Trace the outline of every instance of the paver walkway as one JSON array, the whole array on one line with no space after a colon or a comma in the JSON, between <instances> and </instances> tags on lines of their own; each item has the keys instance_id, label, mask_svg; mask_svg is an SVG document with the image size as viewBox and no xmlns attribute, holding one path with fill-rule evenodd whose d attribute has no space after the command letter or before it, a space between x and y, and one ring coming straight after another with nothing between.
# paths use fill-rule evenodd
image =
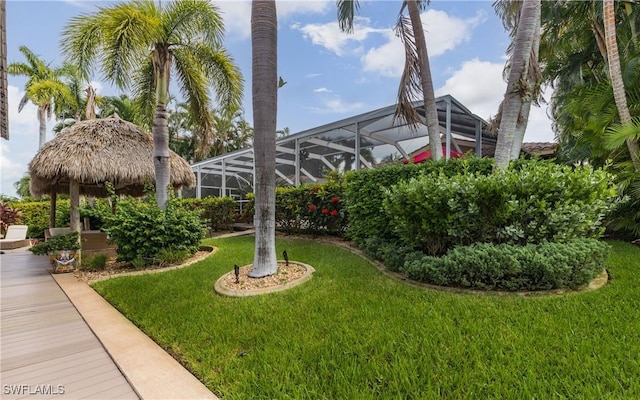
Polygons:
<instances>
[{"instance_id":1,"label":"paver walkway","mask_svg":"<svg viewBox=\"0 0 640 400\"><path fill-rule=\"evenodd\" d=\"M2 388L1 399L138 399L138 396L89 327L47 270L49 260L45 257L38 257L23 249L4 252L0 257L1 317L0 350L1 354L0 369Z\"/></svg>"}]
</instances>

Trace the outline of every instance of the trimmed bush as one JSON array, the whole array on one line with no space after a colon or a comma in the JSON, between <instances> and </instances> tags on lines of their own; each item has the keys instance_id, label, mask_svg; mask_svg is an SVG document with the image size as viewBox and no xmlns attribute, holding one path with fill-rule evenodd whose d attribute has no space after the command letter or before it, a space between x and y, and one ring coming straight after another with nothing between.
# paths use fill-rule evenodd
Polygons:
<instances>
[{"instance_id":1,"label":"trimmed bush","mask_svg":"<svg viewBox=\"0 0 640 400\"><path fill-rule=\"evenodd\" d=\"M573 169L548 162L518 162L514 168L485 175L468 173L448 176L443 173L426 175L396 185L386 192L383 204L390 225L407 246L421 250L429 255L445 254L451 247L481 242L520 244L551 242L562 242L579 237L598 237L603 233L602 217L612 205L616 196L613 176L602 170L595 170L588 166Z\"/></svg>"},{"instance_id":2,"label":"trimmed bush","mask_svg":"<svg viewBox=\"0 0 640 400\"><path fill-rule=\"evenodd\" d=\"M233 198L229 197L213 197L209 196L201 199L193 198L181 198L175 200L177 204L190 210L198 211L201 217L205 222L208 228L212 230L228 230L234 222L236 218L236 209L237 205Z\"/></svg>"},{"instance_id":3,"label":"trimmed bush","mask_svg":"<svg viewBox=\"0 0 640 400\"><path fill-rule=\"evenodd\" d=\"M349 224L346 235L360 245L368 237L376 236L383 239L393 241L398 239L393 227L389 222L389 218L383 208L383 202L386 190L391 186L415 177L433 174L442 174L447 177L459 174L469 174L476 173L486 175L492 172L493 160L484 158L463 158L459 159L443 160L437 162L426 162L421 164L393 165L373 169L348 172L345 176L345 196L349 218Z\"/></svg>"},{"instance_id":4,"label":"trimmed bush","mask_svg":"<svg viewBox=\"0 0 640 400\"><path fill-rule=\"evenodd\" d=\"M50 200L42 200L44 201L11 202L11 206L22 211L21 224L29 226L27 236L31 238L43 238L45 229L49 229L49 222ZM56 207L56 227L62 227L69 226L70 217L69 210L70 205L68 199L58 199Z\"/></svg>"},{"instance_id":5,"label":"trimmed bush","mask_svg":"<svg viewBox=\"0 0 640 400\"><path fill-rule=\"evenodd\" d=\"M181 207L175 199L170 200L164 212L155 204L155 198L151 197L144 201L129 198L118 202L116 214L106 217L103 229L110 235L111 240L117 244L117 252L119 260L135 262L136 266L152 262L161 250L169 248L176 252L185 250L192 254L196 252L200 242L204 236L204 227L197 211L191 211Z\"/></svg>"},{"instance_id":6,"label":"trimmed bush","mask_svg":"<svg viewBox=\"0 0 640 400\"><path fill-rule=\"evenodd\" d=\"M402 269L409 278L420 281L437 285L492 290L546 290L560 288L578 288L585 285L603 271L609 252L609 245L595 239L574 239L564 243L546 243L521 246L502 244L479 243L468 246L456 247L441 257L425 256L419 259L414 258L407 261Z\"/></svg>"}]
</instances>

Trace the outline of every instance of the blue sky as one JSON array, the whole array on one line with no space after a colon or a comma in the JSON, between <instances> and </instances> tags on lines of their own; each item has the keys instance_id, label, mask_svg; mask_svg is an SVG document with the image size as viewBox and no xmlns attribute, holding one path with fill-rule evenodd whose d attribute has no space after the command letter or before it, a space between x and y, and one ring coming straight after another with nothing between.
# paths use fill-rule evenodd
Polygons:
<instances>
[{"instance_id":1,"label":"blue sky","mask_svg":"<svg viewBox=\"0 0 640 400\"><path fill-rule=\"evenodd\" d=\"M278 129L286 127L293 133L394 103L404 60L402 45L392 30L400 8L400 1L361 1L361 9L352 35L341 33L337 27L335 1L298 1L277 1L279 21L278 73L289 83L279 90L278 113ZM426 34L436 95L451 94L473 112L486 119L495 114L506 87L502 74L509 40L489 1L469 1L433 0L422 16ZM7 0L7 42L8 62L25 61L17 47L24 45L54 66L60 66L65 59L59 50L60 34L71 17L84 13L90 13L110 3L84 0L55 0L41 1ZM35 106L29 104L18 114L17 106L24 93L25 78L9 76L9 119L10 141L0 140L0 156L1 168L0 193L15 196L14 184L27 170L27 165L37 151L38 129ZM225 45L244 74L245 83L244 108L246 120L252 121L251 86L250 1L214 1L224 17L226 30ZM545 106L532 110L525 141L552 141L554 136ZM118 95L119 91L109 86L98 74L92 77L100 95ZM53 120L48 122L48 140L52 138Z\"/></svg>"}]
</instances>

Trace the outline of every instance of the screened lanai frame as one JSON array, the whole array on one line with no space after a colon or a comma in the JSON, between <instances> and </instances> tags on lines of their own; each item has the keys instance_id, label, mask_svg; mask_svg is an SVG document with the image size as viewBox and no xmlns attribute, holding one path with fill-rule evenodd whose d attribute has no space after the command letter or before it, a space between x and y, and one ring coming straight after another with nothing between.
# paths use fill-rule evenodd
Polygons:
<instances>
[{"instance_id":1,"label":"screened lanai frame","mask_svg":"<svg viewBox=\"0 0 640 400\"><path fill-rule=\"evenodd\" d=\"M301 184L323 182L326 174L331 171L359 170L401 160L411 160L413 156L425 149L429 142L426 124L413 131L404 121L394 118L396 105L392 105L286 136L276 141L276 177L278 186L297 186ZM253 192L254 164L252 147L191 164L196 178L196 187L182 194L188 197L229 196L242 201L247 193ZM471 112L450 94L436 98L444 156L449 159L452 151L463 153L471 152L479 157L492 153L495 146L495 137L490 133L488 124L485 120ZM415 102L415 108L425 121L423 102Z\"/></svg>"}]
</instances>

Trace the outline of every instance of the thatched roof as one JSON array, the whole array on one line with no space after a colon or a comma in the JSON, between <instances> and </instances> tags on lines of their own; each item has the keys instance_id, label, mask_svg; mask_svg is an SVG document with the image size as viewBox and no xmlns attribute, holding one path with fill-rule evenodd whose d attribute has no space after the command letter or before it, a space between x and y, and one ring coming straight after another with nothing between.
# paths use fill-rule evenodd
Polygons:
<instances>
[{"instance_id":1,"label":"thatched roof","mask_svg":"<svg viewBox=\"0 0 640 400\"><path fill-rule=\"evenodd\" d=\"M105 182L111 182L119 194L142 195L145 183L155 183L155 177L153 159L153 142L152 137L133 124L115 117L78 122L61 133L42 147L29 164L30 182L31 193L36 196L50 193L53 188L57 193L68 193L70 179L77 180L80 184L80 193L100 197L106 197ZM174 188L195 186L195 178L189 164L171 150L171 182Z\"/></svg>"}]
</instances>

